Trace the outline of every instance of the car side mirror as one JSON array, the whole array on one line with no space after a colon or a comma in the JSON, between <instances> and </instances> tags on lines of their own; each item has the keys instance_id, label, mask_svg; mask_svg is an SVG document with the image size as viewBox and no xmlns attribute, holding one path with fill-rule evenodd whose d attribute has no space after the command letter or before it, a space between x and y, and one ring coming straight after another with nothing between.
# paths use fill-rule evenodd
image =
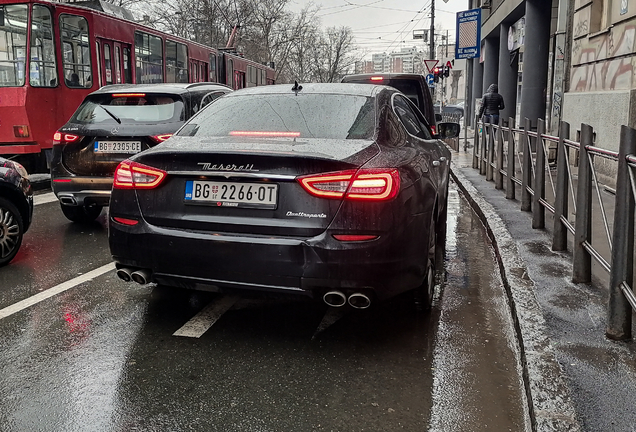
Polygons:
<instances>
[{"instance_id":1,"label":"car side mirror","mask_svg":"<svg viewBox=\"0 0 636 432\"><path fill-rule=\"evenodd\" d=\"M459 123L447 122L442 122L437 125L437 131L439 138L444 139L455 138L459 136L461 127Z\"/></svg>"},{"instance_id":2,"label":"car side mirror","mask_svg":"<svg viewBox=\"0 0 636 432\"><path fill-rule=\"evenodd\" d=\"M442 115L439 113L435 113L435 121L437 122L441 122L443 119Z\"/></svg>"}]
</instances>

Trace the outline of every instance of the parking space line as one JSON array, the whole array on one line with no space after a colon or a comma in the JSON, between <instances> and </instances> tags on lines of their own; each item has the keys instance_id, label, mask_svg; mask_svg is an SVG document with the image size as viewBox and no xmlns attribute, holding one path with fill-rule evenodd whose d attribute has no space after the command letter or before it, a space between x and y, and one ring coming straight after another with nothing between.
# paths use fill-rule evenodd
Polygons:
<instances>
[{"instance_id":1,"label":"parking space line","mask_svg":"<svg viewBox=\"0 0 636 432\"><path fill-rule=\"evenodd\" d=\"M52 192L34 196L34 205L46 204L47 203L54 202L58 200L54 193Z\"/></svg>"},{"instance_id":2,"label":"parking space line","mask_svg":"<svg viewBox=\"0 0 636 432\"><path fill-rule=\"evenodd\" d=\"M237 300L237 297L230 296L226 296L217 301L211 303L203 309L172 335L177 336L197 338L201 337L214 323L220 319L223 314L232 307Z\"/></svg>"},{"instance_id":3,"label":"parking space line","mask_svg":"<svg viewBox=\"0 0 636 432\"><path fill-rule=\"evenodd\" d=\"M112 262L93 270L53 287L14 304L3 309L0 309L0 319L5 318L40 302L56 295L85 282L115 269L115 263Z\"/></svg>"}]
</instances>

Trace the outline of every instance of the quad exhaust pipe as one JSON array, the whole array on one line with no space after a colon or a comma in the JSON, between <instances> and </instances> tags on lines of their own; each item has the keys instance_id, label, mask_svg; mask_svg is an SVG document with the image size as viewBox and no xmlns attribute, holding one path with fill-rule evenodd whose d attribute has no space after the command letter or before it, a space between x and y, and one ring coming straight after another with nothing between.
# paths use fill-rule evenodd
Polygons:
<instances>
[{"instance_id":1,"label":"quad exhaust pipe","mask_svg":"<svg viewBox=\"0 0 636 432\"><path fill-rule=\"evenodd\" d=\"M151 272L150 270L142 269L136 271L129 268L119 268L116 273L119 278L124 281L127 282L133 281L140 284L144 285L150 282Z\"/></svg>"},{"instance_id":2,"label":"quad exhaust pipe","mask_svg":"<svg viewBox=\"0 0 636 432\"><path fill-rule=\"evenodd\" d=\"M351 294L348 298L345 294L339 291L330 291L323 295L323 301L328 305L332 307L341 307L348 303L352 307L358 309L364 309L368 308L371 304L371 299L367 295L360 293L355 293Z\"/></svg>"}]
</instances>

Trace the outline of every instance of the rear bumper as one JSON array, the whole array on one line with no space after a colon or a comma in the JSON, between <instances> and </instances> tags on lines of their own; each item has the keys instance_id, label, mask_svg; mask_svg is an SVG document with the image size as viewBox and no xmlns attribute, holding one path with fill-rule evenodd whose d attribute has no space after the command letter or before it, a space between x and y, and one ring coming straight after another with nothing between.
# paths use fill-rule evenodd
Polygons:
<instances>
[{"instance_id":1,"label":"rear bumper","mask_svg":"<svg viewBox=\"0 0 636 432\"><path fill-rule=\"evenodd\" d=\"M386 235L368 242L338 242L327 231L313 238L301 238L237 235L222 233L197 232L153 226L142 220L134 227L123 225L109 219L109 237L110 249L117 266L135 269L149 269L152 273L151 281L167 285L185 288L228 292L235 291L260 291L291 294L310 297L321 297L327 290L337 289L346 293L363 292L381 300L418 286L423 281L425 258L419 245L408 246L414 237L407 231L399 238Z\"/></svg>"},{"instance_id":2,"label":"rear bumper","mask_svg":"<svg viewBox=\"0 0 636 432\"><path fill-rule=\"evenodd\" d=\"M52 187L53 191L61 202L66 205L100 205L105 206L109 205L110 198L113 181L113 178L106 178L84 177L74 176L76 177L52 177Z\"/></svg>"}]
</instances>

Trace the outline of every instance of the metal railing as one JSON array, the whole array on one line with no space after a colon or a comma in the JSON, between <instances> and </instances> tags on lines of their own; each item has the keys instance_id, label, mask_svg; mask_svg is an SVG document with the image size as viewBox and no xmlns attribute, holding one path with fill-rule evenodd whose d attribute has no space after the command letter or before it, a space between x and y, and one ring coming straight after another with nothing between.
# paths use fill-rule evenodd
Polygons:
<instances>
[{"instance_id":1,"label":"metal railing","mask_svg":"<svg viewBox=\"0 0 636 432\"><path fill-rule=\"evenodd\" d=\"M591 125L581 124L580 142L570 140L570 125L564 122L560 124L559 137L545 134L545 121L538 119L536 131L531 130L530 119L525 119L523 128L514 128L514 120L510 118L507 126L476 121L473 151L473 166L499 189L505 189L506 198L515 200L518 189L520 193L521 210L532 212L532 228L544 229L546 210L553 214L552 251L568 250L568 234L571 234L573 259L572 278L573 283L591 283L593 259L609 274L609 299L606 335L613 340L631 339L632 312L636 310L636 297L633 292L634 235L636 191L636 130L622 125L619 153L593 146L593 131ZM592 230L593 225L603 229Z\"/></svg>"}]
</instances>

